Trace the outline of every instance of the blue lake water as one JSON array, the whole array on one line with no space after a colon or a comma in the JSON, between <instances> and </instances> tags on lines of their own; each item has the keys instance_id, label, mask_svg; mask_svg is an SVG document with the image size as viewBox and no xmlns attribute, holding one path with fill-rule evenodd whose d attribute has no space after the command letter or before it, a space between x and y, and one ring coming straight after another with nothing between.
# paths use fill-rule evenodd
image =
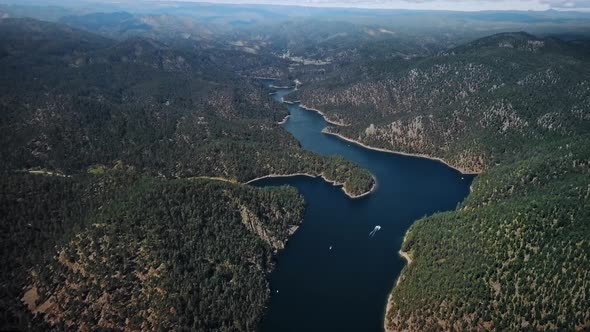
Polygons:
<instances>
[{"instance_id":1,"label":"blue lake water","mask_svg":"<svg viewBox=\"0 0 590 332\"><path fill-rule=\"evenodd\" d=\"M292 114L283 127L296 137L303 148L324 155L339 155L369 170L377 178L378 186L375 192L360 199L350 199L339 188L325 182L320 178L299 177L285 178L269 178L257 181L252 185L261 186L292 185L305 197L306 209L304 222L277 258L277 265L271 276L271 298L267 312L260 326L262 332L310 331L383 331L383 321L387 298L405 263L398 255L404 235L413 222L422 217L441 211L452 210L467 196L473 176L465 175L437 161L369 150L321 132L327 125L322 116L314 112L305 110L296 105L285 105ZM277 101L291 91L280 89L274 97ZM382 228L372 237L368 236L377 224Z\"/></svg>"}]
</instances>

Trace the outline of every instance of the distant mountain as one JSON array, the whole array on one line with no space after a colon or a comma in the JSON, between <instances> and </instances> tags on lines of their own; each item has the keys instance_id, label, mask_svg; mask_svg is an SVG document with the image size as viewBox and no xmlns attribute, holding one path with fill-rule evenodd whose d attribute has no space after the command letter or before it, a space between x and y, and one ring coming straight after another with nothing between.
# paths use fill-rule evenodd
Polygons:
<instances>
[{"instance_id":1,"label":"distant mountain","mask_svg":"<svg viewBox=\"0 0 590 332\"><path fill-rule=\"evenodd\" d=\"M124 34L128 32L147 32L152 28L131 14L126 12L117 12L115 13L94 13L78 16L67 16L60 19L61 23L91 31L99 32L103 32L115 34Z\"/></svg>"},{"instance_id":2,"label":"distant mountain","mask_svg":"<svg viewBox=\"0 0 590 332\"><path fill-rule=\"evenodd\" d=\"M63 25L57 25L52 23L30 19L20 19L8 18L0 21L0 25L3 33L0 38L3 53L7 56L16 57L27 57L39 59L41 56L46 57L67 56L76 53L86 52L103 48L109 45L110 41L106 38L100 36Z\"/></svg>"},{"instance_id":3,"label":"distant mountain","mask_svg":"<svg viewBox=\"0 0 590 332\"><path fill-rule=\"evenodd\" d=\"M204 40L209 40L213 38L213 33L207 28L190 17L151 14L147 15L133 15L127 12L115 12L111 13L92 13L84 15L70 16L66 16L60 19L59 22L78 28L108 36L114 38L126 38L132 36L141 36L153 38Z\"/></svg>"},{"instance_id":4,"label":"distant mountain","mask_svg":"<svg viewBox=\"0 0 590 332\"><path fill-rule=\"evenodd\" d=\"M452 49L450 52L456 54L465 54L469 53L482 55L483 52L492 51L504 48L525 51L542 51L542 53L554 53L563 56L573 56L579 58L589 58L587 51L588 51L588 42L564 42L562 39L550 37L540 38L525 32L518 32L514 33L502 33L479 39Z\"/></svg>"}]
</instances>

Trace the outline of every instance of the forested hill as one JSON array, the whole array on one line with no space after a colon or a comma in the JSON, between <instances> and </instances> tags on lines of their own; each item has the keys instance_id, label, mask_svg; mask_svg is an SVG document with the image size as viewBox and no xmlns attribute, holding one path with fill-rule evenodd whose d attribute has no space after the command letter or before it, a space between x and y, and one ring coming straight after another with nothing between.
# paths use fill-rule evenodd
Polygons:
<instances>
[{"instance_id":1,"label":"forested hill","mask_svg":"<svg viewBox=\"0 0 590 332\"><path fill-rule=\"evenodd\" d=\"M169 180L135 176L122 172L110 172L104 175L79 175L72 177L24 174L3 175L0 181L0 211L2 215L2 270L0 282L1 330L62 330L75 329L232 331L241 330L254 330L262 315L269 296L267 276L272 266L274 252L283 247L289 235L302 222L303 200L293 188L257 189L248 186L208 180Z\"/></svg>"},{"instance_id":2,"label":"forested hill","mask_svg":"<svg viewBox=\"0 0 590 332\"><path fill-rule=\"evenodd\" d=\"M382 61L366 61L346 67L323 81L301 86L299 97L305 105L320 109L330 117L350 125L332 130L370 145L406 152L426 154L442 158L466 172L479 172L501 163L507 162L530 144L550 138L555 139L588 131L589 125L587 110L590 104L589 68L590 60L587 44L570 43L550 38L539 38L523 33L505 33L484 38L431 57L409 60L395 58Z\"/></svg>"},{"instance_id":3,"label":"forested hill","mask_svg":"<svg viewBox=\"0 0 590 332\"><path fill-rule=\"evenodd\" d=\"M368 173L343 160L321 158L301 150L296 140L275 124L287 115L286 111L274 102L262 86L234 73L236 67L254 70L265 63L246 53L218 50L175 49L157 40L134 37L123 41L114 41L61 25L30 20L0 20L1 67L4 74L0 80L1 135L3 170L40 168L71 174L93 168L116 168L169 177L213 176L241 182L269 174L286 174L298 172L331 175L331 179L345 184L349 192L361 193L371 188L372 180ZM335 168L341 166L344 172L335 172Z\"/></svg>"},{"instance_id":4,"label":"forested hill","mask_svg":"<svg viewBox=\"0 0 590 332\"><path fill-rule=\"evenodd\" d=\"M258 59L250 54L228 50L172 46L161 40L135 37L122 40L113 40L59 24L26 19L0 19L0 231L2 239L0 283L0 330L98 329L227 331L254 330L261 317L269 296L268 276L276 253L302 220L303 200L293 189L258 189L239 184L262 175L299 173L322 174L327 178L344 184L349 193L358 194L368 191L374 183L369 173L342 159L321 157L302 150L295 139L276 124L288 114L274 103L262 85L248 78L274 60ZM212 176L224 180L196 179Z\"/></svg>"},{"instance_id":5,"label":"forested hill","mask_svg":"<svg viewBox=\"0 0 590 332\"><path fill-rule=\"evenodd\" d=\"M496 167L478 176L473 185L473 191L457 211L439 214L417 221L409 231L402 248L413 260L402 272L400 280L391 295L385 324L388 331L456 330L461 331L517 331L521 330L544 331L587 331L590 327L590 134L570 138L544 142L519 156L519 161Z\"/></svg>"},{"instance_id":6,"label":"forested hill","mask_svg":"<svg viewBox=\"0 0 590 332\"><path fill-rule=\"evenodd\" d=\"M586 43L572 43L550 38L540 38L524 33L506 33L483 38L432 57L410 60L367 61L344 68L323 81L302 85L298 95L304 104L322 110L328 117L348 125L331 130L373 146L440 157L466 171L483 173L474 180L472 193L456 211L439 214L417 221L409 231L402 249L411 257L390 297L385 325L388 331L467 330L515 331L520 330L587 330L590 326L590 290L588 274L590 270L590 214L590 58Z\"/></svg>"}]
</instances>

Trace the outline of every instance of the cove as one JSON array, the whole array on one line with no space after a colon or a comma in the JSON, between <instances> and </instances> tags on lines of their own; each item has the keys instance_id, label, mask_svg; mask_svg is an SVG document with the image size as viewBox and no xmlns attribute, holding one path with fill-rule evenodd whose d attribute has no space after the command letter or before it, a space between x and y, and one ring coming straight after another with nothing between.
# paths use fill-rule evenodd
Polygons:
<instances>
[{"instance_id":1,"label":"cove","mask_svg":"<svg viewBox=\"0 0 590 332\"><path fill-rule=\"evenodd\" d=\"M283 126L298 140L303 148L324 155L339 155L369 170L377 179L377 188L371 194L358 199L348 198L340 188L327 183L323 179L300 176L285 178L265 178L250 184L261 187L289 185L297 188L306 200L306 210L302 225L290 239L285 249L278 254L276 266L270 277L271 300L259 328L262 332L306 331L382 331L387 298L405 263L398 253L405 234L414 221L430 214L454 209L467 196L474 176L462 174L438 161L371 150L321 132L328 125L323 117L315 112L303 109L296 104L285 104L291 114ZM280 88L274 95L275 101L279 101L292 90ZM373 237L368 236L377 224L382 227Z\"/></svg>"}]
</instances>

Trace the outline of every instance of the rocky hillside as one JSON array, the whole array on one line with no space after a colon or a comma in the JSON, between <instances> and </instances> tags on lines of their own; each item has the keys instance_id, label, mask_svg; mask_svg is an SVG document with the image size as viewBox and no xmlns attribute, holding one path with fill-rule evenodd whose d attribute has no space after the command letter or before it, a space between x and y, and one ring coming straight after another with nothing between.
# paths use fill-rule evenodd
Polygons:
<instances>
[{"instance_id":1,"label":"rocky hillside","mask_svg":"<svg viewBox=\"0 0 590 332\"><path fill-rule=\"evenodd\" d=\"M76 329L232 331L239 330L254 330L262 315L269 296L268 279L274 253L282 247L303 218L303 200L294 189L261 189L211 180L167 180L133 176L123 172L111 172L103 175L81 175L73 177L24 174L3 175L0 181L0 210L2 214L2 262L4 267L0 275L2 307L2 330L53 330Z\"/></svg>"},{"instance_id":2,"label":"rocky hillside","mask_svg":"<svg viewBox=\"0 0 590 332\"><path fill-rule=\"evenodd\" d=\"M523 33L508 33L488 37L431 57L407 61L394 60L382 62L374 61L365 62L321 82L305 85L301 89L299 96L303 103L323 111L331 118L349 125L331 130L370 145L406 152L424 154L442 158L466 172L479 172L506 161L518 153L526 144L587 131L590 125L589 118L586 111L590 105L589 59L586 47L553 39L542 39ZM350 72L361 72L353 77Z\"/></svg>"},{"instance_id":3,"label":"rocky hillside","mask_svg":"<svg viewBox=\"0 0 590 332\"><path fill-rule=\"evenodd\" d=\"M590 268L589 216L590 206L590 77L587 45L548 38L539 38L523 33L506 33L483 38L435 56L407 61L363 62L322 81L303 85L298 96L304 104L321 109L330 118L344 124L330 128L335 132L373 146L442 158L463 171L482 173L473 183L473 192L455 211L439 214L417 221L407 234L402 250L409 261L390 297L385 324L387 331L470 330L476 331L557 330L588 330L590 326L590 297L588 279Z\"/></svg>"}]
</instances>

